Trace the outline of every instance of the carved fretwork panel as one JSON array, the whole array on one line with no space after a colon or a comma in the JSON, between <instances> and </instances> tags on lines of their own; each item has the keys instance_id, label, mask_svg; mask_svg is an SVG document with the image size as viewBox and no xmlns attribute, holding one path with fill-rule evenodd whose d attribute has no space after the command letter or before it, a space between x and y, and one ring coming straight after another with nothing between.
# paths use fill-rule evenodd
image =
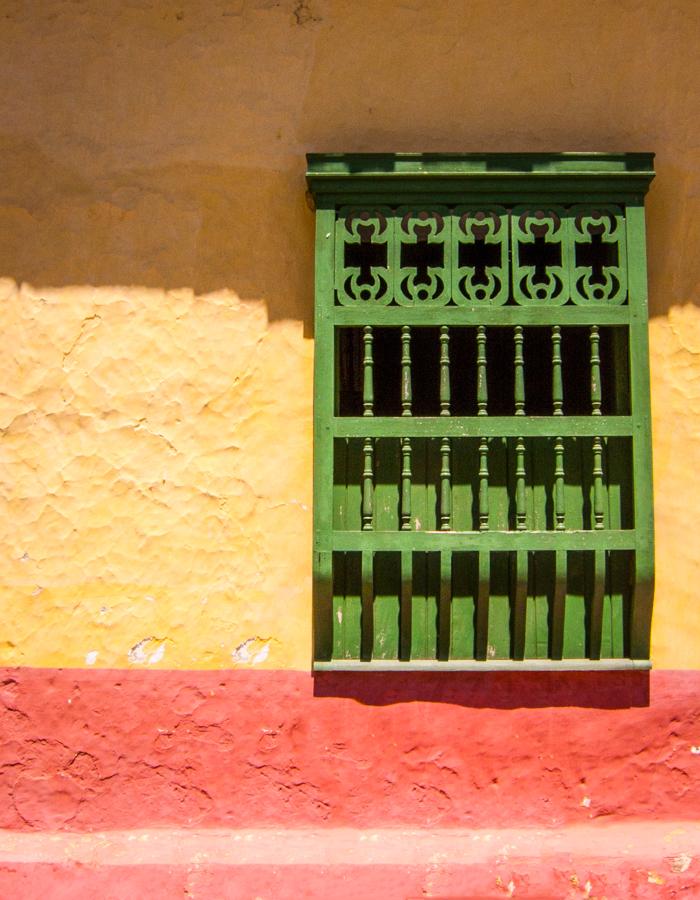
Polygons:
<instances>
[{"instance_id":1,"label":"carved fretwork panel","mask_svg":"<svg viewBox=\"0 0 700 900\"><path fill-rule=\"evenodd\" d=\"M393 297L392 258L394 221L391 210L379 208L363 210L344 208L339 210L336 222L336 289L340 304L349 306L361 304L384 305L390 303Z\"/></svg>"},{"instance_id":2,"label":"carved fretwork panel","mask_svg":"<svg viewBox=\"0 0 700 900\"><path fill-rule=\"evenodd\" d=\"M508 212L505 208L497 206L479 207L458 207L454 209L452 230L453 244L452 294L455 303L459 305L501 305L507 302L509 294L508 241Z\"/></svg>"},{"instance_id":3,"label":"carved fretwork panel","mask_svg":"<svg viewBox=\"0 0 700 900\"><path fill-rule=\"evenodd\" d=\"M430 305L445 305L450 298L451 247L450 243L451 219L448 209L433 207L427 210L419 210L403 207L397 210L394 234L395 270L397 274L395 282L396 300L401 306Z\"/></svg>"},{"instance_id":4,"label":"carved fretwork panel","mask_svg":"<svg viewBox=\"0 0 700 900\"><path fill-rule=\"evenodd\" d=\"M624 215L620 207L577 205L569 209L572 246L571 273L571 297L576 304L604 303L617 305L625 302L627 295L627 253Z\"/></svg>"}]
</instances>

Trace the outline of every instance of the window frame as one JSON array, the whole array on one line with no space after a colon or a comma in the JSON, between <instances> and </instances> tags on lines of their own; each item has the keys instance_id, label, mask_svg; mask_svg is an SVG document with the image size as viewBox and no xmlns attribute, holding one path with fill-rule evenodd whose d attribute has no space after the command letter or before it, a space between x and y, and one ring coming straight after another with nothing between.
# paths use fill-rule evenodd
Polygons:
<instances>
[{"instance_id":1,"label":"window frame","mask_svg":"<svg viewBox=\"0 0 700 900\"><path fill-rule=\"evenodd\" d=\"M653 594L653 523L645 224L644 199L653 176L653 153L613 154L567 153L563 154L308 154L307 180L316 210L314 417L314 643L313 666L314 670L373 670L616 669L649 667L651 614ZM333 595L332 555L337 546L333 530L333 440L337 430L335 354L336 328L345 324L382 325L392 319L381 306L336 306L336 210L346 206L397 206L419 204L475 203L496 204L511 208L516 204L615 204L625 208L628 299L624 306L586 304L549 308L547 324L626 324L629 336L632 463L634 471L634 594L629 615L629 653L624 657L609 659L584 658L472 659L332 659ZM455 307L402 307L405 325L515 325L530 321L541 324L536 314L529 319L526 306L474 306L466 304ZM430 547L438 552L456 547L488 556L489 536L476 532L431 532ZM358 532L350 545L364 549L363 567L379 548L405 545L401 542L377 540L378 532ZM568 533L542 532L543 547L567 552L574 548ZM598 541L587 540L586 548L611 549L610 536L600 531ZM407 532L408 548L421 549L427 533ZM518 565L522 565L518 532L507 532ZM448 552L440 552L442 578ZM363 600L363 620L370 606Z\"/></svg>"}]
</instances>

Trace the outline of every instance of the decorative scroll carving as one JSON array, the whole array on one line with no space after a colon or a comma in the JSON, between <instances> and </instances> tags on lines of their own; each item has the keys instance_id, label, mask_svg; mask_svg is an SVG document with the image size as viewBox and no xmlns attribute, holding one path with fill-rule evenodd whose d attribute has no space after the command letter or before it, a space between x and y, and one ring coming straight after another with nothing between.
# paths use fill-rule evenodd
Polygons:
<instances>
[{"instance_id":1,"label":"decorative scroll carving","mask_svg":"<svg viewBox=\"0 0 700 900\"><path fill-rule=\"evenodd\" d=\"M348 306L367 305L440 306L452 303L462 306L497 306L510 302L530 306L559 306L568 302L584 305L615 305L627 302L627 257L625 212L620 206L579 204L568 208L517 206L510 212L501 206L408 208L373 207L365 209L341 208L336 223L336 302Z\"/></svg>"},{"instance_id":2,"label":"decorative scroll carving","mask_svg":"<svg viewBox=\"0 0 700 900\"><path fill-rule=\"evenodd\" d=\"M454 211L452 229L453 250L452 255L452 290L454 302L460 305L470 304L479 305L502 305L508 300L509 290L508 247L508 212L501 206L486 206L482 208L457 207Z\"/></svg>"},{"instance_id":3,"label":"decorative scroll carving","mask_svg":"<svg viewBox=\"0 0 700 900\"><path fill-rule=\"evenodd\" d=\"M614 206L600 206L576 205L569 209L572 247L570 288L572 300L577 304L622 304L627 298L627 258L625 219L621 208Z\"/></svg>"},{"instance_id":4,"label":"decorative scroll carving","mask_svg":"<svg viewBox=\"0 0 700 900\"><path fill-rule=\"evenodd\" d=\"M450 240L451 218L446 208L437 207L426 210L418 210L402 207L396 212L394 260L396 301L402 306L430 305L441 306L449 302L451 287L451 244Z\"/></svg>"},{"instance_id":5,"label":"decorative scroll carving","mask_svg":"<svg viewBox=\"0 0 700 900\"><path fill-rule=\"evenodd\" d=\"M569 298L569 245L566 212L563 208L557 207L536 210L521 206L513 209L511 219L513 274L513 295L517 304L555 306L565 304Z\"/></svg>"},{"instance_id":6,"label":"decorative scroll carving","mask_svg":"<svg viewBox=\"0 0 700 900\"><path fill-rule=\"evenodd\" d=\"M391 210L383 208L367 210L356 210L345 208L340 210L336 225L336 286L338 302L347 306L367 304L387 305L393 298L392 272L393 220Z\"/></svg>"}]
</instances>

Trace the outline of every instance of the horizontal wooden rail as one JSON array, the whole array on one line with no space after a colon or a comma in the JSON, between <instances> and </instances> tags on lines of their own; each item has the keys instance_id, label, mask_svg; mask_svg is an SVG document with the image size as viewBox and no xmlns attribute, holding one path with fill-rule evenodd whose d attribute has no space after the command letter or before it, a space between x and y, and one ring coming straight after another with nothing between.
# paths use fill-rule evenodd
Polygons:
<instances>
[{"instance_id":1,"label":"horizontal wooden rail","mask_svg":"<svg viewBox=\"0 0 700 900\"><path fill-rule=\"evenodd\" d=\"M631 312L629 305L611 306L581 306L569 305L547 308L545 318L541 307L515 306L475 307L444 306L427 308L390 306L373 307L369 304L359 307L349 307L337 306L332 308L332 316L337 326L385 326L408 325L435 327L437 323L453 327L459 327L528 325L545 327L553 325L624 325L630 321Z\"/></svg>"},{"instance_id":2,"label":"horizontal wooden rail","mask_svg":"<svg viewBox=\"0 0 700 900\"><path fill-rule=\"evenodd\" d=\"M375 416L371 418L363 417L334 417L333 422L333 435L339 438L400 437L540 437L545 438L578 437L632 436L633 431L633 418L628 416L542 416L517 417L512 416L426 417L383 417Z\"/></svg>"},{"instance_id":3,"label":"horizontal wooden rail","mask_svg":"<svg viewBox=\"0 0 700 900\"><path fill-rule=\"evenodd\" d=\"M651 669L651 661L625 658L600 659L572 658L559 660L537 659L532 658L520 660L496 659L487 660L459 659L440 660L436 659L414 660L407 661L374 659L370 661L343 659L313 662L314 671L353 671L376 672L407 671L452 671L481 672L508 671L596 671L647 670Z\"/></svg>"},{"instance_id":4,"label":"horizontal wooden rail","mask_svg":"<svg viewBox=\"0 0 700 900\"><path fill-rule=\"evenodd\" d=\"M441 550L460 551L497 551L506 552L520 550L526 551L631 550L636 549L636 532L632 529L624 530L559 531L496 531L464 532L442 531L363 531L335 531L331 538L332 547L327 549L343 552L374 551L405 551L428 552Z\"/></svg>"}]
</instances>

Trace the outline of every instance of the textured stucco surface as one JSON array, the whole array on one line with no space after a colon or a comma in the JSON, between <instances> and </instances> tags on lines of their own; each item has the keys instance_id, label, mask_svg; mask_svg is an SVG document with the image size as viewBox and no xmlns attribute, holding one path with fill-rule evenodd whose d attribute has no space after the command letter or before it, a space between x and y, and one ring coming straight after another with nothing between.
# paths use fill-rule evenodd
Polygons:
<instances>
[{"instance_id":1,"label":"textured stucco surface","mask_svg":"<svg viewBox=\"0 0 700 900\"><path fill-rule=\"evenodd\" d=\"M618 673L496 673L489 675L424 674L411 680L400 675L312 676L292 671L183 672L25 669L0 671L0 703L4 734L0 749L0 828L43 831L175 827L237 828L254 827L543 827L696 818L700 803L700 674L691 672Z\"/></svg>"},{"instance_id":2,"label":"textured stucco surface","mask_svg":"<svg viewBox=\"0 0 700 900\"><path fill-rule=\"evenodd\" d=\"M700 118L698 111L700 8L696 2L502 2L449 2L355 3L326 0L212 0L208 3L8 2L0 18L4 51L0 60L0 272L2 522L0 662L7 665L216 668L257 666L307 669L310 656L310 530L313 217L304 200L303 153L308 150L543 150L547 149L656 150L658 177L648 198L658 571L653 641L655 664L667 668L700 667L700 614L693 598L700 570L697 511L700 507L700 255Z\"/></svg>"}]
</instances>

